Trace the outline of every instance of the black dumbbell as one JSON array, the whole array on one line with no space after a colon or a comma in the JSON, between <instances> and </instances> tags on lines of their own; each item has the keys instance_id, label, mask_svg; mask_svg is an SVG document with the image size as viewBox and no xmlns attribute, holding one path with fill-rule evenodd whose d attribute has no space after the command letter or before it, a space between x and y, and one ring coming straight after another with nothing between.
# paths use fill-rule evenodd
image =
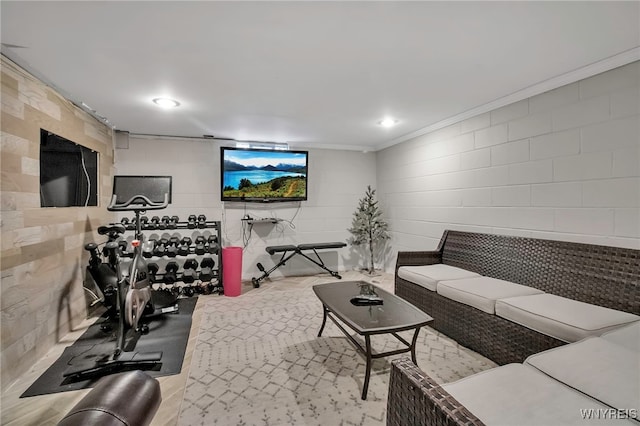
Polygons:
<instances>
[{"instance_id":1,"label":"black dumbbell","mask_svg":"<svg viewBox=\"0 0 640 426\"><path fill-rule=\"evenodd\" d=\"M206 226L206 216L204 215L199 215L197 219L198 223L198 225L197 223L198 228L205 228Z\"/></svg>"},{"instance_id":2,"label":"black dumbbell","mask_svg":"<svg viewBox=\"0 0 640 426\"><path fill-rule=\"evenodd\" d=\"M125 217L121 219L120 223L124 226L126 230L131 230L135 229L135 223L134 221L130 221L130 219L126 217Z\"/></svg>"},{"instance_id":3,"label":"black dumbbell","mask_svg":"<svg viewBox=\"0 0 640 426\"><path fill-rule=\"evenodd\" d=\"M195 282L196 276L196 269L198 268L198 264L197 260L193 259L187 259L183 266L184 269L182 275L182 280L186 283L191 283Z\"/></svg>"},{"instance_id":4,"label":"black dumbbell","mask_svg":"<svg viewBox=\"0 0 640 426\"><path fill-rule=\"evenodd\" d=\"M180 245L178 249L178 255L183 256L185 256L189 254L192 241L190 237L183 237L180 242Z\"/></svg>"},{"instance_id":5,"label":"black dumbbell","mask_svg":"<svg viewBox=\"0 0 640 426\"><path fill-rule=\"evenodd\" d=\"M188 297L190 297L194 296L195 292L195 290L193 286L184 286L182 289L184 295Z\"/></svg>"},{"instance_id":6,"label":"black dumbbell","mask_svg":"<svg viewBox=\"0 0 640 426\"><path fill-rule=\"evenodd\" d=\"M165 253L167 247L168 241L166 238L161 238L155 245L153 254L156 256L163 256Z\"/></svg>"},{"instance_id":7,"label":"black dumbbell","mask_svg":"<svg viewBox=\"0 0 640 426\"><path fill-rule=\"evenodd\" d=\"M165 227L159 229L169 229L170 225L170 220L169 216L165 216L167 215L163 216L160 223Z\"/></svg>"},{"instance_id":8,"label":"black dumbbell","mask_svg":"<svg viewBox=\"0 0 640 426\"><path fill-rule=\"evenodd\" d=\"M223 289L221 284L217 283L215 284L212 282L211 282L207 284L207 288L208 287L210 293L216 293L221 294L223 293Z\"/></svg>"},{"instance_id":9,"label":"black dumbbell","mask_svg":"<svg viewBox=\"0 0 640 426\"><path fill-rule=\"evenodd\" d=\"M201 255L205 254L205 244L206 240L205 240L204 236L197 236L195 240L195 252L197 255Z\"/></svg>"},{"instance_id":10,"label":"black dumbbell","mask_svg":"<svg viewBox=\"0 0 640 426\"><path fill-rule=\"evenodd\" d=\"M218 238L214 235L209 235L208 240L207 251L211 254L216 254L219 250Z\"/></svg>"},{"instance_id":11,"label":"black dumbbell","mask_svg":"<svg viewBox=\"0 0 640 426\"><path fill-rule=\"evenodd\" d=\"M177 285L173 285L175 286L172 286L171 290L170 290L173 295L177 298L180 295L182 287Z\"/></svg>"},{"instance_id":12,"label":"black dumbbell","mask_svg":"<svg viewBox=\"0 0 640 426\"><path fill-rule=\"evenodd\" d=\"M198 286L197 292L201 294L207 295L211 294L212 287L213 287L211 283L206 283L208 284L205 284Z\"/></svg>"},{"instance_id":13,"label":"black dumbbell","mask_svg":"<svg viewBox=\"0 0 640 426\"><path fill-rule=\"evenodd\" d=\"M165 271L163 279L165 284L174 284L177 280L177 272L179 268L179 265L174 261L170 261L172 262L168 262L165 268Z\"/></svg>"},{"instance_id":14,"label":"black dumbbell","mask_svg":"<svg viewBox=\"0 0 640 426\"><path fill-rule=\"evenodd\" d=\"M123 240L119 240L121 241L118 241L119 252L121 256L126 256L128 244L127 245L127 241Z\"/></svg>"},{"instance_id":15,"label":"black dumbbell","mask_svg":"<svg viewBox=\"0 0 640 426\"><path fill-rule=\"evenodd\" d=\"M195 215L191 215L188 217L188 221L187 225L188 229L192 229L196 228L197 225L196 224L197 217Z\"/></svg>"},{"instance_id":16,"label":"black dumbbell","mask_svg":"<svg viewBox=\"0 0 640 426\"><path fill-rule=\"evenodd\" d=\"M176 257L178 249L178 244L179 246L180 241L178 237L171 237L169 240L166 250L166 255L169 257Z\"/></svg>"},{"instance_id":17,"label":"black dumbbell","mask_svg":"<svg viewBox=\"0 0 640 426\"><path fill-rule=\"evenodd\" d=\"M202 259L201 265L201 269L199 277L200 281L211 281L213 277L213 272L212 268L215 266L215 262L213 258L209 257L206 257Z\"/></svg>"},{"instance_id":18,"label":"black dumbbell","mask_svg":"<svg viewBox=\"0 0 640 426\"><path fill-rule=\"evenodd\" d=\"M150 220L147 229L152 229L150 230L158 229L160 220L158 216L153 216Z\"/></svg>"},{"instance_id":19,"label":"black dumbbell","mask_svg":"<svg viewBox=\"0 0 640 426\"><path fill-rule=\"evenodd\" d=\"M141 216L140 220L141 224L141 229L155 229L153 228L152 228L149 222L149 218L146 216Z\"/></svg>"},{"instance_id":20,"label":"black dumbbell","mask_svg":"<svg viewBox=\"0 0 640 426\"><path fill-rule=\"evenodd\" d=\"M125 226L125 229L130 230L136 229L135 228L135 223L132 221L130 222L129 218L125 217L123 218L122 218L120 223L124 226Z\"/></svg>"},{"instance_id":21,"label":"black dumbbell","mask_svg":"<svg viewBox=\"0 0 640 426\"><path fill-rule=\"evenodd\" d=\"M158 242L154 239L149 239L143 246L142 250L142 254L144 258L150 258L153 256L157 243Z\"/></svg>"},{"instance_id":22,"label":"black dumbbell","mask_svg":"<svg viewBox=\"0 0 640 426\"><path fill-rule=\"evenodd\" d=\"M135 230L137 225L137 218L135 217L133 217L130 221L126 228L126 229L131 230Z\"/></svg>"},{"instance_id":23,"label":"black dumbbell","mask_svg":"<svg viewBox=\"0 0 640 426\"><path fill-rule=\"evenodd\" d=\"M147 266L149 275L149 279L151 283L157 282L156 276L159 269L157 263L151 262L147 264Z\"/></svg>"},{"instance_id":24,"label":"black dumbbell","mask_svg":"<svg viewBox=\"0 0 640 426\"><path fill-rule=\"evenodd\" d=\"M166 229L166 223L157 216L152 217L152 221L156 223L157 230L158 229L162 230Z\"/></svg>"},{"instance_id":25,"label":"black dumbbell","mask_svg":"<svg viewBox=\"0 0 640 426\"><path fill-rule=\"evenodd\" d=\"M174 215L175 216L171 216L169 223L169 229L175 229L177 228L177 224L179 221L179 217Z\"/></svg>"}]
</instances>

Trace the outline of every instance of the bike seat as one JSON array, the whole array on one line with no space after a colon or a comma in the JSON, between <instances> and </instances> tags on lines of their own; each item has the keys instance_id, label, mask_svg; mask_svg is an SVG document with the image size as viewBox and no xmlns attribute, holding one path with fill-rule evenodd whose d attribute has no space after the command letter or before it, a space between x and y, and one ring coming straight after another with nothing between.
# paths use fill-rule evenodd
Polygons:
<instances>
[{"instance_id":1,"label":"bike seat","mask_svg":"<svg viewBox=\"0 0 640 426\"><path fill-rule=\"evenodd\" d=\"M125 227L122 225L118 224L116 225L106 226L102 226L98 227L98 234L101 235L106 235L111 233L122 234L125 232Z\"/></svg>"}]
</instances>

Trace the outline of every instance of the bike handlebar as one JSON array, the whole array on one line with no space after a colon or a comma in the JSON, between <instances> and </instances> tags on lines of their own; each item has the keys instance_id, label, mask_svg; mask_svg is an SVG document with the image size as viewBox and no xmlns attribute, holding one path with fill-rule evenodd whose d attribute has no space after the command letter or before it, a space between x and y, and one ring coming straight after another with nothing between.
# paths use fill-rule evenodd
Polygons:
<instances>
[{"instance_id":1,"label":"bike handlebar","mask_svg":"<svg viewBox=\"0 0 640 426\"><path fill-rule=\"evenodd\" d=\"M157 210L166 208L169 203L169 193L164 194L164 201L160 203L153 202L145 196L141 195L136 195L122 204L117 204L117 195L113 194L112 198L107 210L114 211Z\"/></svg>"}]
</instances>

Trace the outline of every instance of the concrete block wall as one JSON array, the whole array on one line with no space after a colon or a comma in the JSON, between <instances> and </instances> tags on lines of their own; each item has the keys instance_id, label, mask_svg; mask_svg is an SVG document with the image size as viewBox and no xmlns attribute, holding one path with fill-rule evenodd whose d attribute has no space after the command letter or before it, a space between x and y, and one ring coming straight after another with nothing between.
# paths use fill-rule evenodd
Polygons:
<instances>
[{"instance_id":1,"label":"concrete block wall","mask_svg":"<svg viewBox=\"0 0 640 426\"><path fill-rule=\"evenodd\" d=\"M97 238L96 228L102 223L112 219L106 208L113 170L113 145L111 129L76 107L3 56L1 60L1 85L2 111L0 136L1 176L0 192L1 238L0 266L1 272L1 365L1 386L3 391L86 316L86 303L82 285L87 257L83 245ZM39 156L41 127L98 152L100 164L100 200L97 207L40 208Z\"/></svg>"},{"instance_id":2,"label":"concrete block wall","mask_svg":"<svg viewBox=\"0 0 640 426\"><path fill-rule=\"evenodd\" d=\"M309 150L308 201L289 203L250 203L220 202L220 142L214 140L154 139L131 136L126 144L116 150L115 160L116 174L129 175L173 175L173 202L168 208L148 215L178 215L183 222L191 214L205 214L209 220L222 221L223 246L243 246L243 279L248 280L261 274L255 265L259 262L268 270L280 259L280 254L270 256L265 250L266 246L338 241L345 241L350 235L347 230L351 225L351 220L359 199L364 196L367 185L376 186L376 153L314 149ZM320 254L330 269L349 270L365 266L360 249L349 246L338 250L323 250ZM272 279L284 275L312 275L323 271L308 261L298 256L271 274ZM247 214L254 218L273 217L283 219L279 224L256 223L251 230L240 220ZM176 235L194 237L199 231L180 230ZM147 234L147 238L172 236L173 234L160 235L155 231ZM134 215L119 213L118 218Z\"/></svg>"},{"instance_id":3,"label":"concrete block wall","mask_svg":"<svg viewBox=\"0 0 640 426\"><path fill-rule=\"evenodd\" d=\"M392 270L397 250L434 249L445 229L456 229L640 248L640 62L635 62L477 116L378 152L377 157L377 182L381 205L385 208L392 232L393 253L387 259L386 268Z\"/></svg>"}]
</instances>

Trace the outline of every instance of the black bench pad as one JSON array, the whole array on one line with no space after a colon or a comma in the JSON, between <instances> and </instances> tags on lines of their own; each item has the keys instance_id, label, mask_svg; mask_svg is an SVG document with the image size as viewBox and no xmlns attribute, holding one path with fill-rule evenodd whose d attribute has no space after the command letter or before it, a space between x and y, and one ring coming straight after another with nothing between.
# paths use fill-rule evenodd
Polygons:
<instances>
[{"instance_id":1,"label":"black bench pad","mask_svg":"<svg viewBox=\"0 0 640 426\"><path fill-rule=\"evenodd\" d=\"M297 247L293 245L283 245L279 246L269 246L264 249L271 255L280 252L295 251Z\"/></svg>"},{"instance_id":2,"label":"black bench pad","mask_svg":"<svg viewBox=\"0 0 640 426\"><path fill-rule=\"evenodd\" d=\"M342 242L329 242L325 243L315 243L301 244L297 246L291 245L269 246L264 249L271 255L280 252L295 251L299 251L321 249L341 248L346 246L346 243Z\"/></svg>"},{"instance_id":3,"label":"black bench pad","mask_svg":"<svg viewBox=\"0 0 640 426\"><path fill-rule=\"evenodd\" d=\"M301 244L296 247L300 250L324 249L337 248L341 248L346 246L346 243L342 242L330 242L326 243L321 243L305 244Z\"/></svg>"}]
</instances>

